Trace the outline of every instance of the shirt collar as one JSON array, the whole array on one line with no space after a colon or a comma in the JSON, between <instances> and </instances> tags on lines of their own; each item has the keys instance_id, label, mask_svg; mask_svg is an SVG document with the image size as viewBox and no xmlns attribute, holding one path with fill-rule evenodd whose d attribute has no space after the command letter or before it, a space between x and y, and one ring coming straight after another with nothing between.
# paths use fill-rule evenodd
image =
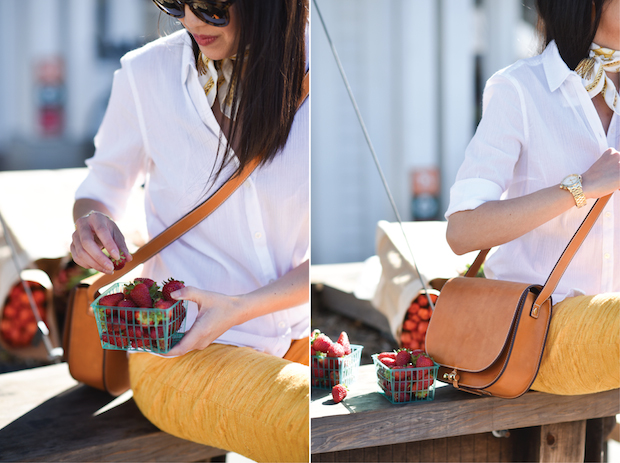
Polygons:
<instances>
[{"instance_id":1,"label":"shirt collar","mask_svg":"<svg viewBox=\"0 0 620 463\"><path fill-rule=\"evenodd\" d=\"M560 87L572 72L568 67L561 57L555 41L551 41L545 49L542 55L544 68L550 91L553 92Z\"/></svg>"},{"instance_id":2,"label":"shirt collar","mask_svg":"<svg viewBox=\"0 0 620 463\"><path fill-rule=\"evenodd\" d=\"M192 45L192 42L188 32L186 30L182 30L182 36L183 48L182 57L181 76L182 82L186 82L190 73L193 69L196 73L196 63Z\"/></svg>"}]
</instances>

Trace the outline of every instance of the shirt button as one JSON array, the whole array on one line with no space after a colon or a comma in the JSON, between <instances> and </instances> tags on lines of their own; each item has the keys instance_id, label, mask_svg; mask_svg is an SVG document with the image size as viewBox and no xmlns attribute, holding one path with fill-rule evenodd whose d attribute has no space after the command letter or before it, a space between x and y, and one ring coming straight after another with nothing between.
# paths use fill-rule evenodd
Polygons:
<instances>
[{"instance_id":1,"label":"shirt button","mask_svg":"<svg viewBox=\"0 0 620 463\"><path fill-rule=\"evenodd\" d=\"M255 235L254 235L256 239L260 239L262 236L263 235L259 232L256 232Z\"/></svg>"},{"instance_id":2,"label":"shirt button","mask_svg":"<svg viewBox=\"0 0 620 463\"><path fill-rule=\"evenodd\" d=\"M277 325L281 328L283 328L287 325L286 324L285 322L281 322Z\"/></svg>"},{"instance_id":3,"label":"shirt button","mask_svg":"<svg viewBox=\"0 0 620 463\"><path fill-rule=\"evenodd\" d=\"M610 218L612 215L612 213L608 211L608 212L605 213L605 217Z\"/></svg>"},{"instance_id":4,"label":"shirt button","mask_svg":"<svg viewBox=\"0 0 620 463\"><path fill-rule=\"evenodd\" d=\"M611 257L610 253L605 253L604 256L605 259L609 259Z\"/></svg>"},{"instance_id":5,"label":"shirt button","mask_svg":"<svg viewBox=\"0 0 620 463\"><path fill-rule=\"evenodd\" d=\"M275 280L274 279L270 279L268 283L270 284L274 283Z\"/></svg>"}]
</instances>

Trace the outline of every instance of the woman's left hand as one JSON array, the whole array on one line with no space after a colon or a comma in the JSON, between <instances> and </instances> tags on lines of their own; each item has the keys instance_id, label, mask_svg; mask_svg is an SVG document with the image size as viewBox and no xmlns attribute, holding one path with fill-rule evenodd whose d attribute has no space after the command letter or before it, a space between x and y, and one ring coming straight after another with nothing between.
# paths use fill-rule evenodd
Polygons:
<instances>
[{"instance_id":1,"label":"woman's left hand","mask_svg":"<svg viewBox=\"0 0 620 463\"><path fill-rule=\"evenodd\" d=\"M194 287L185 287L171 294L172 298L186 300L195 302L198 306L198 315L192 327L184 336L179 343L172 348L166 355L171 356L179 356L191 351L204 349L230 328L240 323L236 316L239 311L239 297L230 296L198 289Z\"/></svg>"}]
</instances>

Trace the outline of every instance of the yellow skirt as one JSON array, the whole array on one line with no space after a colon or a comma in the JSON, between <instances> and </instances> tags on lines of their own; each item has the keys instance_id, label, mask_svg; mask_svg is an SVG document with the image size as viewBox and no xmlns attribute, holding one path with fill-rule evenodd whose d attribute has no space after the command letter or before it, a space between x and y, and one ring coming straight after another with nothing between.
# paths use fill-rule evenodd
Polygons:
<instances>
[{"instance_id":1,"label":"yellow skirt","mask_svg":"<svg viewBox=\"0 0 620 463\"><path fill-rule=\"evenodd\" d=\"M598 392L620 388L620 293L608 293L594 296L582 296L567 298L554 306L547 340L539 372L532 386L534 390L561 395L577 395Z\"/></svg>"},{"instance_id":2,"label":"yellow skirt","mask_svg":"<svg viewBox=\"0 0 620 463\"><path fill-rule=\"evenodd\" d=\"M168 359L145 353L130 354L130 375L134 398L142 413L161 430L178 437L240 454L257 461L309 462L309 342L307 338L294 342L284 359L245 348L219 344L213 344L201 351L194 351L180 357Z\"/></svg>"}]
</instances>

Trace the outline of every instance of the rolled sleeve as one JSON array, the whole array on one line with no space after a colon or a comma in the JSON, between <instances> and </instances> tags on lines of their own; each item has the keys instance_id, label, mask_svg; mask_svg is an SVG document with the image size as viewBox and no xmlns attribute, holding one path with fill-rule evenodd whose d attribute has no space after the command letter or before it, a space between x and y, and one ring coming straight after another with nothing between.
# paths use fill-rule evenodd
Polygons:
<instances>
[{"instance_id":1,"label":"rolled sleeve","mask_svg":"<svg viewBox=\"0 0 620 463\"><path fill-rule=\"evenodd\" d=\"M475 209L482 204L488 201L499 200L504 190L495 183L489 180L481 178L471 178L457 181L450 190L450 204L448 209L445 214L446 218L457 212Z\"/></svg>"},{"instance_id":2,"label":"rolled sleeve","mask_svg":"<svg viewBox=\"0 0 620 463\"><path fill-rule=\"evenodd\" d=\"M466 149L464 161L457 174L455 183L450 191L450 204L445 214L446 218L456 212L475 209L485 202L499 199L514 181L515 169L526 143L527 134L526 129L527 125L520 88L509 78L496 74L486 84L483 100L483 116L474 136Z\"/></svg>"},{"instance_id":3,"label":"rolled sleeve","mask_svg":"<svg viewBox=\"0 0 620 463\"><path fill-rule=\"evenodd\" d=\"M137 181L142 181L144 173L145 155L138 102L134 96L132 76L128 64L124 63L122 68L115 72L111 95L104 118L95 139L95 155L86 161L88 175L76 191L75 199L87 198L97 200L105 204L116 220L123 215L129 193Z\"/></svg>"}]
</instances>

